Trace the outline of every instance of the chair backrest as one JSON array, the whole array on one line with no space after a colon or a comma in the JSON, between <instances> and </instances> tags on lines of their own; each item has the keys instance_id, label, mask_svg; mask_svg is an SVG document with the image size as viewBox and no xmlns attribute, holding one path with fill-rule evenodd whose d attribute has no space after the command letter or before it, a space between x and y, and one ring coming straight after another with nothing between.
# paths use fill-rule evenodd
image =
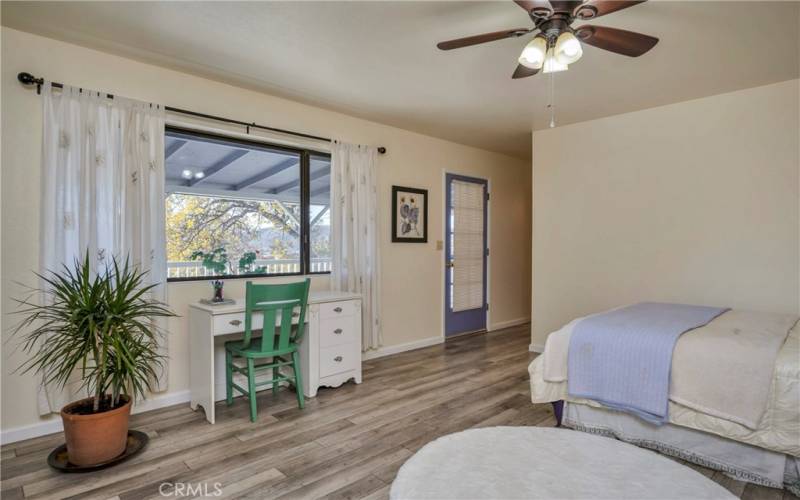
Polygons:
<instances>
[{"instance_id":1,"label":"chair backrest","mask_svg":"<svg viewBox=\"0 0 800 500\"><path fill-rule=\"evenodd\" d=\"M265 352L288 348L291 343L298 342L302 337L305 326L305 314L307 306L310 283L310 278L300 282L281 284L255 284L249 281L246 284L246 301L244 343L246 347L250 346L252 331L252 320L253 314L263 313L263 328L260 351ZM279 339L276 347L274 336L276 318L280 319L278 325ZM298 322L293 325L293 320L296 316Z\"/></svg>"}]
</instances>

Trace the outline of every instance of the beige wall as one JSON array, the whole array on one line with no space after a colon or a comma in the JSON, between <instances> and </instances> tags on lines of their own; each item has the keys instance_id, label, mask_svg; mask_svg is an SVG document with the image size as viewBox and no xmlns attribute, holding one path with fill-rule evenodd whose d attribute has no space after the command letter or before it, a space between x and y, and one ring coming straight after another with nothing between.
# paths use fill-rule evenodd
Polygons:
<instances>
[{"instance_id":1,"label":"beige wall","mask_svg":"<svg viewBox=\"0 0 800 500\"><path fill-rule=\"evenodd\" d=\"M38 232L41 101L35 92L16 83L16 73L26 71L57 81L183 108L360 143L388 147L388 154L379 158L379 184L382 215L383 326L385 345L392 346L440 336L442 320L442 253L436 250L435 242L443 236L443 170L489 178L493 192L491 203L491 327L528 319L530 311L530 168L525 161L265 95L213 81L9 29L2 28L2 304L4 340L12 320L5 314L12 309L11 297L19 293L13 281L31 282L31 271L36 269L40 242ZM391 244L389 238L389 214L390 188L393 183L429 189L429 244ZM37 423L35 378L10 373L23 357L12 352L13 344L3 344L2 393L2 430ZM184 317L170 322L170 395L188 389L188 326ZM169 287L169 303L179 315L187 315L187 304L208 294L208 283L173 283ZM229 296L243 295L243 283L233 279L225 285ZM325 288L328 280L315 278L314 288Z\"/></svg>"},{"instance_id":2,"label":"beige wall","mask_svg":"<svg viewBox=\"0 0 800 500\"><path fill-rule=\"evenodd\" d=\"M641 300L681 302L797 313L799 300L799 150L798 79L781 83L542 131L533 134L533 198L534 202L532 344L540 347L548 334L578 316Z\"/></svg>"}]
</instances>

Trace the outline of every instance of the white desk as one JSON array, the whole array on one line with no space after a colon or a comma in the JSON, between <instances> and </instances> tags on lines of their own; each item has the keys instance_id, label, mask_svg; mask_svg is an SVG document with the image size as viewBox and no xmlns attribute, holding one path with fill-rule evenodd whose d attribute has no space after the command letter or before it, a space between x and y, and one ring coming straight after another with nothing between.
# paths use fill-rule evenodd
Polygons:
<instances>
[{"instance_id":1,"label":"white desk","mask_svg":"<svg viewBox=\"0 0 800 500\"><path fill-rule=\"evenodd\" d=\"M337 387L351 379L361 384L361 299L359 295L347 292L313 291L309 293L309 303L306 315L306 330L300 346L300 354L304 394L308 397L315 397L319 386ZM208 421L213 424L215 420L214 402L225 399L225 368L224 341L232 339L231 335L241 334L244 327L244 301L240 299L235 304L214 306L199 303L190 304L189 316L191 408L203 407ZM258 314L253 316L252 329L262 329L263 317Z\"/></svg>"}]
</instances>

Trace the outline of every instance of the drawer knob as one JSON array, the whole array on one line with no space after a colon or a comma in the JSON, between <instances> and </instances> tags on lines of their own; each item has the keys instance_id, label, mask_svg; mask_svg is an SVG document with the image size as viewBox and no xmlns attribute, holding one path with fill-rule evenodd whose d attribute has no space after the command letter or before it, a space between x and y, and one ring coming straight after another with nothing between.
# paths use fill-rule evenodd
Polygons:
<instances>
[{"instance_id":1,"label":"drawer knob","mask_svg":"<svg viewBox=\"0 0 800 500\"><path fill-rule=\"evenodd\" d=\"M336 356L334 359L334 361L339 362L341 362L343 358L341 357L343 356Z\"/></svg>"},{"instance_id":2,"label":"drawer knob","mask_svg":"<svg viewBox=\"0 0 800 500\"><path fill-rule=\"evenodd\" d=\"M332 310L337 313L341 313L342 312L342 308L341 307L337 307Z\"/></svg>"},{"instance_id":3,"label":"drawer knob","mask_svg":"<svg viewBox=\"0 0 800 500\"><path fill-rule=\"evenodd\" d=\"M343 332L341 328L338 328L334 330L333 333L339 335L343 333L341 332Z\"/></svg>"},{"instance_id":4,"label":"drawer knob","mask_svg":"<svg viewBox=\"0 0 800 500\"><path fill-rule=\"evenodd\" d=\"M229 323L230 325L235 326L239 326L242 322L243 321L237 319L235 320L231 320Z\"/></svg>"}]
</instances>

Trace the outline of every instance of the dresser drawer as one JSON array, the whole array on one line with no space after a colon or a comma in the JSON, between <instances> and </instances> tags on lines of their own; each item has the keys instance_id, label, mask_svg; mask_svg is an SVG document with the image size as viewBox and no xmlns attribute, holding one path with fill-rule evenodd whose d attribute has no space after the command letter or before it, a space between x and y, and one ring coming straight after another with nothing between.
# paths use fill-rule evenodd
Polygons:
<instances>
[{"instance_id":1,"label":"dresser drawer","mask_svg":"<svg viewBox=\"0 0 800 500\"><path fill-rule=\"evenodd\" d=\"M319 376L324 377L335 374L357 369L360 365L361 359L357 344L351 343L322 348L320 349L319 362Z\"/></svg>"},{"instance_id":2,"label":"dresser drawer","mask_svg":"<svg viewBox=\"0 0 800 500\"><path fill-rule=\"evenodd\" d=\"M319 304L320 316L321 320L346 316L353 316L358 312L357 305L357 301L352 301L331 302Z\"/></svg>"},{"instance_id":3,"label":"dresser drawer","mask_svg":"<svg viewBox=\"0 0 800 500\"><path fill-rule=\"evenodd\" d=\"M359 333L356 327L357 318L354 316L343 316L345 317L332 318L321 320L319 328L320 338L320 346L323 348L338 345L357 342L360 341L358 337Z\"/></svg>"}]
</instances>

